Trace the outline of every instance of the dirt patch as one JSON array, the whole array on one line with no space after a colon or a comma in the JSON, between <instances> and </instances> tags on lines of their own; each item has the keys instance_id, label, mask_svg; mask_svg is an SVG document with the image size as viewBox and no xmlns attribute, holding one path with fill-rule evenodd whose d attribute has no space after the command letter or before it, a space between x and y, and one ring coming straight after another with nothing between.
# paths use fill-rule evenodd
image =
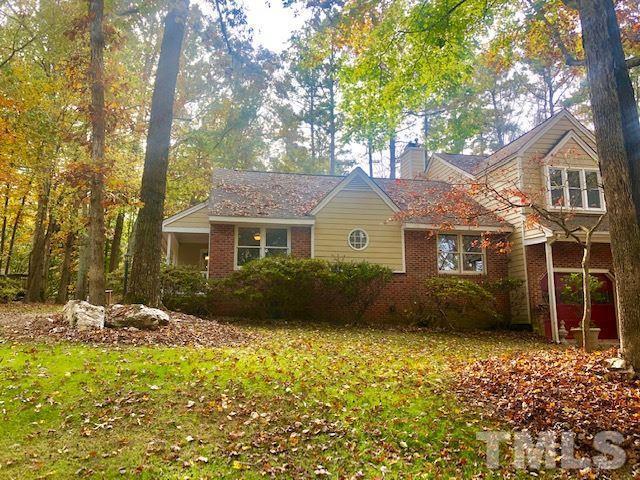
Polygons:
<instances>
[{"instance_id":1,"label":"dirt patch","mask_svg":"<svg viewBox=\"0 0 640 480\"><path fill-rule=\"evenodd\" d=\"M0 340L23 341L37 341L50 342L65 341L101 345L121 345L142 346L146 345L211 347L240 345L256 339L256 335L236 327L176 312L170 312L171 320L169 324L156 330L146 331L129 328L120 329L106 328L80 331L69 326L59 313L48 314L39 314L20 312L0 314Z\"/></svg>"},{"instance_id":2,"label":"dirt patch","mask_svg":"<svg viewBox=\"0 0 640 480\"><path fill-rule=\"evenodd\" d=\"M615 349L587 354L575 348L569 348L564 350L530 352L488 359L461 366L456 372L458 393L469 402L496 419L508 422L517 429L535 432L572 430L576 435L578 449L589 452L594 434L606 430L620 432L625 436L624 447L628 456L628 464L640 468L640 380L632 379L625 372L609 370L605 360L616 355Z\"/></svg>"}]
</instances>

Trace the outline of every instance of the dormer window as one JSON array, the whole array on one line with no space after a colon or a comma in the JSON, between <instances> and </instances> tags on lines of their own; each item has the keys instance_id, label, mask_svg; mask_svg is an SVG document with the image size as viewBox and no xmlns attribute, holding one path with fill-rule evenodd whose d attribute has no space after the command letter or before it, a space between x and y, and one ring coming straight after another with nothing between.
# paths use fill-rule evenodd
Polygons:
<instances>
[{"instance_id":1,"label":"dormer window","mask_svg":"<svg viewBox=\"0 0 640 480\"><path fill-rule=\"evenodd\" d=\"M597 170L548 167L548 181L549 201L551 206L555 208L569 208L579 210L587 210L602 211L605 209L604 202L604 195L602 190L599 172Z\"/></svg>"}]
</instances>

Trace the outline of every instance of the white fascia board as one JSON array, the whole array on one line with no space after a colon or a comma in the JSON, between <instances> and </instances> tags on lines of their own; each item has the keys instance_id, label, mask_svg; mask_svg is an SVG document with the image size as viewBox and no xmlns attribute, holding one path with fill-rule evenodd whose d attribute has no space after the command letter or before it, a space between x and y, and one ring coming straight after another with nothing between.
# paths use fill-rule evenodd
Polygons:
<instances>
[{"instance_id":1,"label":"white fascia board","mask_svg":"<svg viewBox=\"0 0 640 480\"><path fill-rule=\"evenodd\" d=\"M595 160L598 161L598 157L596 152L587 144L580 137L574 130L570 130L563 136L559 142L555 145L543 159L543 163L546 164L547 160L554 157L570 140L574 140L583 150Z\"/></svg>"},{"instance_id":2,"label":"white fascia board","mask_svg":"<svg viewBox=\"0 0 640 480\"><path fill-rule=\"evenodd\" d=\"M267 224L290 225L310 226L315 224L315 219L309 218L310 219L302 218L284 218L262 217L247 217L225 216L209 216L209 221L213 223L251 224Z\"/></svg>"},{"instance_id":3,"label":"white fascia board","mask_svg":"<svg viewBox=\"0 0 640 480\"><path fill-rule=\"evenodd\" d=\"M463 232L467 231L482 232L495 232L508 233L513 231L513 227L493 226L481 226L459 225L455 225L443 227L443 225L433 224L404 223L403 228L407 230L426 230L449 231Z\"/></svg>"},{"instance_id":4,"label":"white fascia board","mask_svg":"<svg viewBox=\"0 0 640 480\"><path fill-rule=\"evenodd\" d=\"M162 226L162 233L192 233L196 234L201 233L209 233L209 227L180 227Z\"/></svg>"}]
</instances>

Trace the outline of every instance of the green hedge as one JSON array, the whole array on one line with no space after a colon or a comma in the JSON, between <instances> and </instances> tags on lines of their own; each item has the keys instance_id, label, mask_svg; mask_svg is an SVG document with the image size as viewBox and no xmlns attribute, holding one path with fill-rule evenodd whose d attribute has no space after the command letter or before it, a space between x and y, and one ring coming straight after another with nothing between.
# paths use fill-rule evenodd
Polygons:
<instances>
[{"instance_id":1,"label":"green hedge","mask_svg":"<svg viewBox=\"0 0 640 480\"><path fill-rule=\"evenodd\" d=\"M330 262L318 259L300 259L288 257L271 257L250 262L224 280L221 285L225 294L244 306L242 314L260 318L315 320L332 318L344 322L359 321L367 309L375 300L392 275L389 268L364 262Z\"/></svg>"},{"instance_id":2,"label":"green hedge","mask_svg":"<svg viewBox=\"0 0 640 480\"><path fill-rule=\"evenodd\" d=\"M424 283L424 294L416 298L412 306L404 312L405 319L411 323L432 327L463 330L472 329L487 329L505 326L507 319L497 311L497 294L507 294L520 286L522 282L518 280L506 279L495 282L479 282L453 277L435 277L427 279Z\"/></svg>"},{"instance_id":3,"label":"green hedge","mask_svg":"<svg viewBox=\"0 0 640 480\"><path fill-rule=\"evenodd\" d=\"M194 315L205 316L211 313L210 306L211 288L207 280L196 266L163 266L161 274L162 302L164 306L170 310L183 312Z\"/></svg>"}]
</instances>

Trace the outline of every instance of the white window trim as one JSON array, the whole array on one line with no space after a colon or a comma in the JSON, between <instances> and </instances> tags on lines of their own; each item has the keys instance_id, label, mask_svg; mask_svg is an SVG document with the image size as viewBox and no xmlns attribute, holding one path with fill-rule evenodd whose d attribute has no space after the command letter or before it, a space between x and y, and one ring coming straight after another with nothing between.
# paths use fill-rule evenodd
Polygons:
<instances>
[{"instance_id":1,"label":"white window trim","mask_svg":"<svg viewBox=\"0 0 640 480\"><path fill-rule=\"evenodd\" d=\"M558 211L565 210L573 212L596 213L606 213L606 205L600 172L598 169L590 168L578 168L567 166L561 166L545 165L545 176L547 191L547 202L550 209ZM569 187L567 179L567 170L580 172L580 176L582 200L583 207L572 207L568 205L557 206L553 204L551 194L550 169L557 170L561 170L562 174L563 189L563 193L565 201L569 201ZM586 172L596 172L599 187L601 208L588 208L588 190L586 187Z\"/></svg>"},{"instance_id":2,"label":"white window trim","mask_svg":"<svg viewBox=\"0 0 640 480\"><path fill-rule=\"evenodd\" d=\"M284 225L275 225L271 224L265 225L247 225L243 224L234 226L234 269L238 270L243 267L237 263L238 259L238 248L242 248L238 244L239 235L238 237L239 228L259 228L261 237L260 242L260 246L255 248L260 250L260 259L265 258L266 244L266 229L287 229L287 255L291 255L291 230L290 226Z\"/></svg>"},{"instance_id":3,"label":"white window trim","mask_svg":"<svg viewBox=\"0 0 640 480\"><path fill-rule=\"evenodd\" d=\"M462 236L479 236L482 241L482 235L479 235L475 232L465 232L461 233L449 232L442 232L437 234L436 239L436 258L438 273L440 274L453 275L472 275L470 276L486 275L487 269L487 259L486 248L482 247L481 252L465 252L462 250L463 246ZM446 235L457 236L458 248L456 255L458 255L458 270L441 270L439 264L440 248L439 237L442 235ZM463 268L463 264L464 254L477 254L481 253L483 260L483 268L482 272L472 271L465 271Z\"/></svg>"},{"instance_id":4,"label":"white window trim","mask_svg":"<svg viewBox=\"0 0 640 480\"><path fill-rule=\"evenodd\" d=\"M347 243L350 248L355 251L361 252L367 249L370 243L370 237L368 233L365 229L360 227L356 227L349 232L347 236ZM355 232L356 231L363 231L366 237L366 244L361 248L356 248L352 246L350 240L351 234Z\"/></svg>"}]
</instances>

